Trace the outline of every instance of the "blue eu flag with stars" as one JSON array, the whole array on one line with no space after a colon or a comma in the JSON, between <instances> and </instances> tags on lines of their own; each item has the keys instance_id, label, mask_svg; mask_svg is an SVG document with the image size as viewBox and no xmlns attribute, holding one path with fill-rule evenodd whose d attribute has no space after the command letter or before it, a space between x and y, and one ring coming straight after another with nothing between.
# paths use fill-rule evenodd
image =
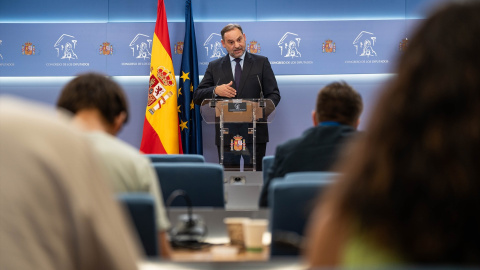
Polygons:
<instances>
[{"instance_id":1,"label":"blue eu flag with stars","mask_svg":"<svg viewBox=\"0 0 480 270\"><path fill-rule=\"evenodd\" d=\"M183 153L188 154L203 154L202 135L202 121L199 106L193 103L193 92L197 87L199 83L198 65L196 43L194 24L192 13L192 5L191 0L186 0L185 17L185 34L181 65L178 96L178 106L182 143Z\"/></svg>"}]
</instances>

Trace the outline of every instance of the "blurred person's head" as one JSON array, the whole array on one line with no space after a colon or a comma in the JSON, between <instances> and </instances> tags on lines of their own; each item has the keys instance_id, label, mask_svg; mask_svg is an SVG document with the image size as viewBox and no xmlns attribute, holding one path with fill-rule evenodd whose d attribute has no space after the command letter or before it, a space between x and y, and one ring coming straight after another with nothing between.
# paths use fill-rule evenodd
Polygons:
<instances>
[{"instance_id":1,"label":"blurred person's head","mask_svg":"<svg viewBox=\"0 0 480 270\"><path fill-rule=\"evenodd\" d=\"M86 119L90 120L95 119L100 120L101 128L112 135L116 135L124 124L128 121L128 107L127 100L123 91L117 83L103 75L96 73L87 73L78 76L67 84L63 89L57 102L57 106L73 113L77 119Z\"/></svg>"},{"instance_id":2,"label":"blurred person's head","mask_svg":"<svg viewBox=\"0 0 480 270\"><path fill-rule=\"evenodd\" d=\"M362 98L358 92L354 90L351 86L344 82L334 82L327 85L320 90L317 96L316 109L312 114L313 121L315 126L322 122L331 121L340 123L346 125L357 127L359 122L359 118L363 108Z\"/></svg>"},{"instance_id":3,"label":"blurred person's head","mask_svg":"<svg viewBox=\"0 0 480 270\"><path fill-rule=\"evenodd\" d=\"M386 88L374 110L364 138L352 149L351 157L340 166L345 175L326 197L325 204L330 206L338 219L348 222L355 221L361 233L367 235L377 244L393 251L409 262L417 264L480 264L480 165L480 52L478 45L480 38L480 1L452 3L438 10L421 24L410 41L396 68L397 76Z\"/></svg>"}]
</instances>

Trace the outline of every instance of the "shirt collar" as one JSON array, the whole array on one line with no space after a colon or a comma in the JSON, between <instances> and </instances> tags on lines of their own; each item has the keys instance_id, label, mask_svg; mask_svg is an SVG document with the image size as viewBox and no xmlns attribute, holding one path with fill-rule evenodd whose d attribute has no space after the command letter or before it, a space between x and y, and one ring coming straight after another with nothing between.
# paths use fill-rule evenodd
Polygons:
<instances>
[{"instance_id":1,"label":"shirt collar","mask_svg":"<svg viewBox=\"0 0 480 270\"><path fill-rule=\"evenodd\" d=\"M325 122L320 122L319 125L322 126L338 126L342 125L338 122L334 121L323 121Z\"/></svg>"},{"instance_id":2,"label":"shirt collar","mask_svg":"<svg viewBox=\"0 0 480 270\"><path fill-rule=\"evenodd\" d=\"M244 52L239 58L243 60L242 61L244 60L246 53L246 49ZM229 54L230 61L233 62L235 58L230 55Z\"/></svg>"}]
</instances>

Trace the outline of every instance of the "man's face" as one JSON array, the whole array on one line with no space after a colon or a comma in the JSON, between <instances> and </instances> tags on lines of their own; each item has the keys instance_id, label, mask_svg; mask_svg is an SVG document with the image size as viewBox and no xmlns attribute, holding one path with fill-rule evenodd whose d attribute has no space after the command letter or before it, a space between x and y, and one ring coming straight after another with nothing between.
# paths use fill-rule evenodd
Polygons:
<instances>
[{"instance_id":1,"label":"man's face","mask_svg":"<svg viewBox=\"0 0 480 270\"><path fill-rule=\"evenodd\" d=\"M229 55L235 58L237 58L241 56L244 52L246 47L246 41L245 34L242 34L240 30L236 28L234 29L229 31L224 34L224 39L221 40L223 47L228 51Z\"/></svg>"}]
</instances>

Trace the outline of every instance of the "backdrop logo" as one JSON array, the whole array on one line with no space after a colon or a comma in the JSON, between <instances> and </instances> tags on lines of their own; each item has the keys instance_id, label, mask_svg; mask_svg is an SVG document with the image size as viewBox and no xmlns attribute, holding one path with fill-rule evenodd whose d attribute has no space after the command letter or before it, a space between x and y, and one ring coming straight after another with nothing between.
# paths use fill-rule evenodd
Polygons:
<instances>
[{"instance_id":1,"label":"backdrop logo","mask_svg":"<svg viewBox=\"0 0 480 270\"><path fill-rule=\"evenodd\" d=\"M335 53L336 51L336 43L331 40L327 40L323 43L322 44L322 52L325 53Z\"/></svg>"},{"instance_id":2,"label":"backdrop logo","mask_svg":"<svg viewBox=\"0 0 480 270\"><path fill-rule=\"evenodd\" d=\"M301 39L297 34L288 32L283 36L278 43L279 48L280 46L281 55L285 57L301 57L301 53L299 52L298 47L300 47L300 43Z\"/></svg>"},{"instance_id":3,"label":"backdrop logo","mask_svg":"<svg viewBox=\"0 0 480 270\"><path fill-rule=\"evenodd\" d=\"M174 46L174 53L177 54L183 54L184 42L178 41L180 42L177 42Z\"/></svg>"},{"instance_id":4,"label":"backdrop logo","mask_svg":"<svg viewBox=\"0 0 480 270\"><path fill-rule=\"evenodd\" d=\"M99 54L102 55L112 55L113 53L113 45L112 45L108 42L104 42L100 45L99 50Z\"/></svg>"},{"instance_id":5,"label":"backdrop logo","mask_svg":"<svg viewBox=\"0 0 480 270\"><path fill-rule=\"evenodd\" d=\"M132 51L132 56L136 57L137 58L141 58L145 59L150 58L151 54L151 48L153 40L147 35L139 33L133 39L129 45L129 46Z\"/></svg>"},{"instance_id":6,"label":"backdrop logo","mask_svg":"<svg viewBox=\"0 0 480 270\"><path fill-rule=\"evenodd\" d=\"M353 42L353 44L356 50L356 55L369 57L372 56L377 56L377 54L373 48L374 48L376 40L376 38L373 33L364 31L363 31L358 34L358 35Z\"/></svg>"},{"instance_id":7,"label":"backdrop logo","mask_svg":"<svg viewBox=\"0 0 480 270\"><path fill-rule=\"evenodd\" d=\"M77 41L74 36L66 34L62 34L55 44L54 43L54 48L57 52L57 57L61 57L61 59L67 59L69 60L74 59L78 59L78 57L75 52Z\"/></svg>"},{"instance_id":8,"label":"backdrop logo","mask_svg":"<svg viewBox=\"0 0 480 270\"><path fill-rule=\"evenodd\" d=\"M255 54L260 53L261 48L259 43L256 41L251 41L247 46L248 52L251 53Z\"/></svg>"},{"instance_id":9,"label":"backdrop logo","mask_svg":"<svg viewBox=\"0 0 480 270\"><path fill-rule=\"evenodd\" d=\"M403 52L404 51L406 50L408 46L408 42L409 42L407 38L403 39L399 44L399 51Z\"/></svg>"},{"instance_id":10,"label":"backdrop logo","mask_svg":"<svg viewBox=\"0 0 480 270\"><path fill-rule=\"evenodd\" d=\"M34 45L30 42L26 42L26 43L22 45L22 54L25 55L34 55L35 53L35 45Z\"/></svg>"},{"instance_id":11,"label":"backdrop logo","mask_svg":"<svg viewBox=\"0 0 480 270\"><path fill-rule=\"evenodd\" d=\"M220 34L212 33L207 39L204 43L203 45L206 50L207 57L210 58L219 58L225 55L226 55L221 42L221 36Z\"/></svg>"}]
</instances>

